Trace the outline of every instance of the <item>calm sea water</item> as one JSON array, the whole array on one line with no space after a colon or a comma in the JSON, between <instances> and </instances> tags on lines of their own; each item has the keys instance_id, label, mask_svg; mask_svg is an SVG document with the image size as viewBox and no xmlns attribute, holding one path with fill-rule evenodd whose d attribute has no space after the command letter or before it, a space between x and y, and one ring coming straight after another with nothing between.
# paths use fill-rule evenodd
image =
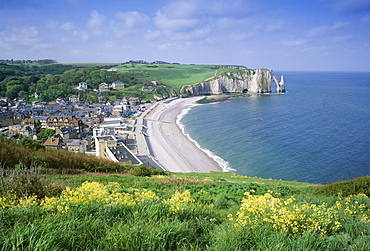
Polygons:
<instances>
[{"instance_id":1,"label":"calm sea water","mask_svg":"<svg viewBox=\"0 0 370 251\"><path fill-rule=\"evenodd\" d=\"M183 118L181 122L185 127L185 132L203 148L207 149L227 162L230 168L234 169L237 174L248 176L325 184L341 180L346 180L370 174L370 72L363 73L333 72L275 72L276 76L284 75L287 90L286 94L250 95L233 98L227 101L193 107Z\"/></svg>"}]
</instances>

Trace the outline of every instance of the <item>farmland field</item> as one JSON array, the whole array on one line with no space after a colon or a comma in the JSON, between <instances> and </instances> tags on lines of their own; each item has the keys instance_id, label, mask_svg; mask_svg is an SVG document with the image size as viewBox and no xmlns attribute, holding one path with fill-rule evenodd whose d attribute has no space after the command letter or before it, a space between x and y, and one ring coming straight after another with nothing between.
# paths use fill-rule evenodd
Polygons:
<instances>
[{"instance_id":1,"label":"farmland field","mask_svg":"<svg viewBox=\"0 0 370 251\"><path fill-rule=\"evenodd\" d=\"M201 82L209 78L214 76L215 70L219 69L219 66L211 65L189 65L167 64L130 64L132 63L120 65L115 67L119 72L140 72L145 74L149 78L153 81L157 81L167 85L169 85L178 90L184 85L190 85Z\"/></svg>"}]
</instances>

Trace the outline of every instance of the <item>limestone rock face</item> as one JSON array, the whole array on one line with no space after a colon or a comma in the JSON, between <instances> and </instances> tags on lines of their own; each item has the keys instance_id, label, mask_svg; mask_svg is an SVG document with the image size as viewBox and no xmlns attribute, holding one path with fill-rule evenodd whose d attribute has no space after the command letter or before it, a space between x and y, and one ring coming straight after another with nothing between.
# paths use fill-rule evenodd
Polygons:
<instances>
[{"instance_id":1,"label":"limestone rock face","mask_svg":"<svg viewBox=\"0 0 370 251\"><path fill-rule=\"evenodd\" d=\"M272 70L262 69L250 70L246 69L243 71L234 72L227 73L225 77L225 75L219 76L210 80L190 87L186 89L187 93L193 95L209 95L213 94L236 93L271 93L271 86L272 82L275 82L277 86L277 92L285 92L284 80L283 77L279 83L277 79Z\"/></svg>"},{"instance_id":2,"label":"limestone rock face","mask_svg":"<svg viewBox=\"0 0 370 251\"><path fill-rule=\"evenodd\" d=\"M246 88L247 90L247 84L245 81L234 78L230 78L226 76L221 76L217 79L201 83L192 87L190 87L190 90L188 89L192 94L199 95L215 94L232 93L236 92L238 93L242 93Z\"/></svg>"},{"instance_id":3,"label":"limestone rock face","mask_svg":"<svg viewBox=\"0 0 370 251\"><path fill-rule=\"evenodd\" d=\"M277 83L277 87L276 92L280 93L284 93L285 91L285 86L284 77L285 76L281 75L281 81L279 82L275 82Z\"/></svg>"}]
</instances>

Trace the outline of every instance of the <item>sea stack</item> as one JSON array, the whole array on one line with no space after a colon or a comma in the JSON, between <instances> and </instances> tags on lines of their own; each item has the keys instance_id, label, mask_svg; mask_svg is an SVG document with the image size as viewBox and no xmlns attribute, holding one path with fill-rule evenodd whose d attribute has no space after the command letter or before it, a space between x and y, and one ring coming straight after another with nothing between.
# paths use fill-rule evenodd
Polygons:
<instances>
[{"instance_id":1,"label":"sea stack","mask_svg":"<svg viewBox=\"0 0 370 251\"><path fill-rule=\"evenodd\" d=\"M283 93L285 92L285 88L284 77L285 76L281 75L281 79L279 83L276 82L277 86L276 92L279 93Z\"/></svg>"}]
</instances>

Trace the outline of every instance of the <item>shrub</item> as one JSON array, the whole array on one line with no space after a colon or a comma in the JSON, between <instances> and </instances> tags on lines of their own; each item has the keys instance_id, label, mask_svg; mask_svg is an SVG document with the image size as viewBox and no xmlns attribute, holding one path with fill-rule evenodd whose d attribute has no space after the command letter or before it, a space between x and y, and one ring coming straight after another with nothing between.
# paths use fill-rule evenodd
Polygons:
<instances>
[{"instance_id":1,"label":"shrub","mask_svg":"<svg viewBox=\"0 0 370 251\"><path fill-rule=\"evenodd\" d=\"M370 176L364 176L352 180L335 182L335 183L325 185L317 189L316 194L324 195L329 196L335 196L340 195L345 197L350 195L365 194L370 197Z\"/></svg>"},{"instance_id":2,"label":"shrub","mask_svg":"<svg viewBox=\"0 0 370 251\"><path fill-rule=\"evenodd\" d=\"M130 171L129 169L129 174L136 176L143 176L160 175L165 175L166 173L162 170L155 169L154 167L144 166L145 165L141 165L139 166L134 166Z\"/></svg>"},{"instance_id":3,"label":"shrub","mask_svg":"<svg viewBox=\"0 0 370 251\"><path fill-rule=\"evenodd\" d=\"M105 159L81 153L69 152L65 150L57 150L48 148L44 149L29 145L30 147L25 146L21 144L17 144L14 140L5 139L4 137L0 137L0 163L2 163L4 168L12 168L16 165L21 164L28 166L35 164L47 169L56 170L68 170L69 174L71 169L78 170L82 170L92 172L96 171L103 172L117 172L126 173L131 166L129 165L125 165Z\"/></svg>"},{"instance_id":4,"label":"shrub","mask_svg":"<svg viewBox=\"0 0 370 251\"><path fill-rule=\"evenodd\" d=\"M0 187L0 195L5 195L10 193L14 194L17 198L24 197L28 197L37 196L37 198L43 198L46 196L54 196L58 195L63 191L65 187L59 183L45 179L41 175L39 166L32 165L29 167L22 165L16 165L13 169L8 169L0 168L1 172L0 179L1 182Z\"/></svg>"}]
</instances>

